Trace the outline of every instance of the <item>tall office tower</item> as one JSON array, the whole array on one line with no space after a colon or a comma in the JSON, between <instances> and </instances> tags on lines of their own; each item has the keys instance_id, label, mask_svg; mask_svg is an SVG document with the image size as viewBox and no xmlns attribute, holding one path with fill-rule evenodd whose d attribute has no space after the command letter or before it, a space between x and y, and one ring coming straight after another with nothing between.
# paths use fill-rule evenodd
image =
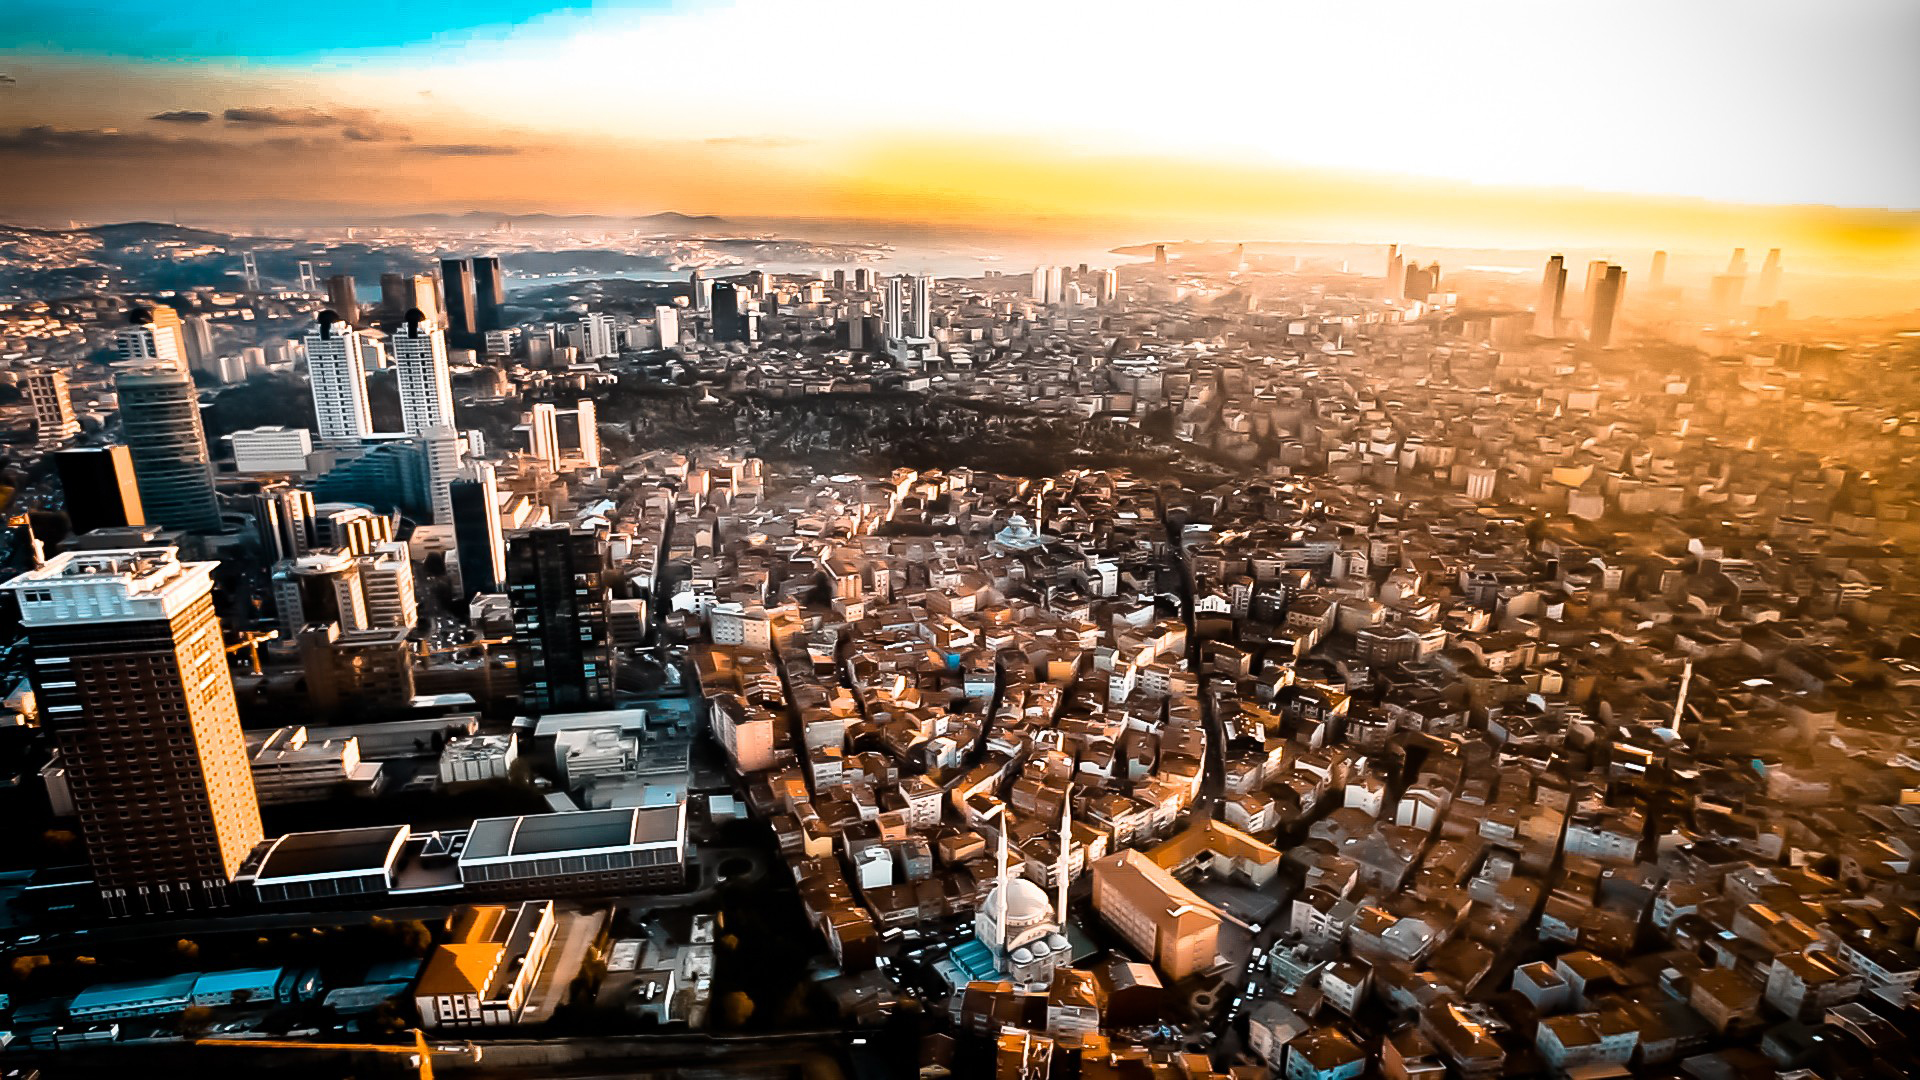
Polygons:
<instances>
[{"instance_id":1,"label":"tall office tower","mask_svg":"<svg viewBox=\"0 0 1920 1080\"><path fill-rule=\"evenodd\" d=\"M248 292L259 292L261 287L260 277L254 252L243 252L242 278L244 290Z\"/></svg>"},{"instance_id":2,"label":"tall office tower","mask_svg":"<svg viewBox=\"0 0 1920 1080\"><path fill-rule=\"evenodd\" d=\"M1591 260L1588 265L1586 277L1581 296L1590 311L1600 283L1604 279L1609 263L1605 260Z\"/></svg>"},{"instance_id":3,"label":"tall office tower","mask_svg":"<svg viewBox=\"0 0 1920 1080\"><path fill-rule=\"evenodd\" d=\"M1395 287L1403 280L1404 270L1401 258L1397 244L1388 244L1385 259L1385 267L1386 281L1390 290Z\"/></svg>"},{"instance_id":4,"label":"tall office tower","mask_svg":"<svg viewBox=\"0 0 1920 1080\"><path fill-rule=\"evenodd\" d=\"M748 289L744 286L729 282L716 283L712 290L712 333L715 341L749 341Z\"/></svg>"},{"instance_id":5,"label":"tall office tower","mask_svg":"<svg viewBox=\"0 0 1920 1080\"><path fill-rule=\"evenodd\" d=\"M1045 292L1045 302L1049 305L1059 304L1064 296L1064 275L1063 268L1056 266L1051 266L1046 269Z\"/></svg>"},{"instance_id":6,"label":"tall office tower","mask_svg":"<svg viewBox=\"0 0 1920 1080\"><path fill-rule=\"evenodd\" d=\"M1756 303L1762 307L1771 306L1777 299L1781 270L1781 248L1770 249L1764 259L1759 279Z\"/></svg>"},{"instance_id":7,"label":"tall office tower","mask_svg":"<svg viewBox=\"0 0 1920 1080\"><path fill-rule=\"evenodd\" d=\"M654 307L654 317L657 345L661 349L676 348L681 340L677 308L665 304Z\"/></svg>"},{"instance_id":8,"label":"tall office tower","mask_svg":"<svg viewBox=\"0 0 1920 1080\"><path fill-rule=\"evenodd\" d=\"M327 444L337 446L357 445L373 432L358 332L343 322L335 312L326 309L305 338L311 392L319 437Z\"/></svg>"},{"instance_id":9,"label":"tall office tower","mask_svg":"<svg viewBox=\"0 0 1920 1080\"><path fill-rule=\"evenodd\" d=\"M178 314L171 306L161 305L153 308L134 308L129 313L129 325L115 331L115 348L120 361L155 361L186 371L186 345Z\"/></svg>"},{"instance_id":10,"label":"tall office tower","mask_svg":"<svg viewBox=\"0 0 1920 1080\"><path fill-rule=\"evenodd\" d=\"M853 282L855 290L861 292L871 292L873 287L873 270L868 267L856 267L853 276Z\"/></svg>"},{"instance_id":11,"label":"tall office tower","mask_svg":"<svg viewBox=\"0 0 1920 1080\"><path fill-rule=\"evenodd\" d=\"M1591 301L1588 322L1589 341L1594 345L1604 347L1610 343L1614 324L1623 295L1625 276L1625 270L1617 265L1609 265L1596 285Z\"/></svg>"},{"instance_id":12,"label":"tall office tower","mask_svg":"<svg viewBox=\"0 0 1920 1080\"><path fill-rule=\"evenodd\" d=\"M1648 289L1657 290L1663 288L1667 263L1668 253L1663 250L1657 250L1653 253L1649 270Z\"/></svg>"},{"instance_id":13,"label":"tall office tower","mask_svg":"<svg viewBox=\"0 0 1920 1080\"><path fill-rule=\"evenodd\" d=\"M443 425L429 428L418 436L425 464L432 524L445 525L452 521L451 485L458 478L465 463L467 441L455 428Z\"/></svg>"},{"instance_id":14,"label":"tall office tower","mask_svg":"<svg viewBox=\"0 0 1920 1080\"><path fill-rule=\"evenodd\" d=\"M890 343L904 338L905 297L903 279L898 276L888 278L885 300L883 335L885 340Z\"/></svg>"},{"instance_id":15,"label":"tall office tower","mask_svg":"<svg viewBox=\"0 0 1920 1080\"><path fill-rule=\"evenodd\" d=\"M691 273L690 279L691 291L691 300L694 311L702 313L711 311L713 283L696 267Z\"/></svg>"},{"instance_id":16,"label":"tall office tower","mask_svg":"<svg viewBox=\"0 0 1920 1080\"><path fill-rule=\"evenodd\" d=\"M535 403L529 411L526 422L522 425L526 430L526 441L528 452L533 456L546 462L549 466L557 471L560 464L557 429L556 406L551 403Z\"/></svg>"},{"instance_id":17,"label":"tall office tower","mask_svg":"<svg viewBox=\"0 0 1920 1080\"><path fill-rule=\"evenodd\" d=\"M272 562L296 558L307 553L311 547L310 522L314 514L314 501L310 492L284 484L274 484L248 496L246 500L255 520L262 549Z\"/></svg>"},{"instance_id":18,"label":"tall office tower","mask_svg":"<svg viewBox=\"0 0 1920 1080\"><path fill-rule=\"evenodd\" d=\"M1748 268L1744 248L1734 248L1730 258L1726 273L1732 275L1745 276Z\"/></svg>"},{"instance_id":19,"label":"tall office tower","mask_svg":"<svg viewBox=\"0 0 1920 1080\"><path fill-rule=\"evenodd\" d=\"M1741 302L1745 279L1744 275L1732 274L1715 275L1710 281L1709 305L1714 316L1723 318L1733 315Z\"/></svg>"},{"instance_id":20,"label":"tall office tower","mask_svg":"<svg viewBox=\"0 0 1920 1080\"><path fill-rule=\"evenodd\" d=\"M1036 266L1032 272L1030 290L1030 297L1034 300L1044 304L1046 300L1046 290L1047 272L1046 268Z\"/></svg>"},{"instance_id":21,"label":"tall office tower","mask_svg":"<svg viewBox=\"0 0 1920 1080\"><path fill-rule=\"evenodd\" d=\"M1156 244L1154 252L1154 265L1157 267L1165 267L1168 262L1167 248L1165 244Z\"/></svg>"},{"instance_id":22,"label":"tall office tower","mask_svg":"<svg viewBox=\"0 0 1920 1080\"><path fill-rule=\"evenodd\" d=\"M615 660L610 627L610 597L605 571L607 561L605 543L593 531L576 531L563 524L516 531L508 539L506 559L507 591L514 624L514 644L522 710L535 714L609 707L612 702Z\"/></svg>"},{"instance_id":23,"label":"tall office tower","mask_svg":"<svg viewBox=\"0 0 1920 1080\"><path fill-rule=\"evenodd\" d=\"M1098 279L1098 302L1102 305L1108 305L1114 303L1117 298L1117 271L1111 268L1100 271Z\"/></svg>"},{"instance_id":24,"label":"tall office tower","mask_svg":"<svg viewBox=\"0 0 1920 1080\"><path fill-rule=\"evenodd\" d=\"M932 280L930 275L923 273L914 278L912 318L912 338L923 340L930 339L932 327Z\"/></svg>"},{"instance_id":25,"label":"tall office tower","mask_svg":"<svg viewBox=\"0 0 1920 1080\"><path fill-rule=\"evenodd\" d=\"M498 257L477 257L472 260L475 304L474 311L476 331L484 335L487 331L506 329L505 312L504 274Z\"/></svg>"},{"instance_id":26,"label":"tall office tower","mask_svg":"<svg viewBox=\"0 0 1920 1080\"><path fill-rule=\"evenodd\" d=\"M329 307L351 326L361 326L360 311L355 282L350 274L334 274L327 279L326 290Z\"/></svg>"},{"instance_id":27,"label":"tall office tower","mask_svg":"<svg viewBox=\"0 0 1920 1080\"><path fill-rule=\"evenodd\" d=\"M475 315L475 289L473 263L467 259L443 259L441 263L444 298L441 309L444 315L443 323L449 343L453 347L475 349L483 346Z\"/></svg>"},{"instance_id":28,"label":"tall office tower","mask_svg":"<svg viewBox=\"0 0 1920 1080\"><path fill-rule=\"evenodd\" d=\"M33 681L42 718L60 753L95 883L109 911L116 916L201 911L228 907L232 881L263 833L247 750L211 593L214 562L181 562L172 546L66 553L4 584L18 599L34 663Z\"/></svg>"},{"instance_id":29,"label":"tall office tower","mask_svg":"<svg viewBox=\"0 0 1920 1080\"><path fill-rule=\"evenodd\" d=\"M837 292L845 290L847 283L847 276L845 268L836 268L832 274L832 287Z\"/></svg>"},{"instance_id":30,"label":"tall office tower","mask_svg":"<svg viewBox=\"0 0 1920 1080\"><path fill-rule=\"evenodd\" d=\"M129 449L124 444L63 450L54 454L54 463L73 532L79 534L101 528L145 525L146 519Z\"/></svg>"},{"instance_id":31,"label":"tall office tower","mask_svg":"<svg viewBox=\"0 0 1920 1080\"><path fill-rule=\"evenodd\" d=\"M409 309L389 340L392 351L400 402L403 429L409 434L419 435L434 427L454 425L453 404L444 332L418 309Z\"/></svg>"},{"instance_id":32,"label":"tall office tower","mask_svg":"<svg viewBox=\"0 0 1920 1080\"><path fill-rule=\"evenodd\" d=\"M476 461L451 486L450 497L459 575L459 590L465 595L501 592L505 579L505 545L500 523L498 490L493 465Z\"/></svg>"},{"instance_id":33,"label":"tall office tower","mask_svg":"<svg viewBox=\"0 0 1920 1080\"><path fill-rule=\"evenodd\" d=\"M381 629L400 628L411 629L418 623L418 609L413 571L408 543L396 540L378 543L371 553L358 558L360 578L365 598L369 628Z\"/></svg>"},{"instance_id":34,"label":"tall office tower","mask_svg":"<svg viewBox=\"0 0 1920 1080\"><path fill-rule=\"evenodd\" d=\"M183 320L182 327L186 358L192 370L218 374L218 356L215 352L211 329L212 319L206 315L192 315Z\"/></svg>"},{"instance_id":35,"label":"tall office tower","mask_svg":"<svg viewBox=\"0 0 1920 1080\"><path fill-rule=\"evenodd\" d=\"M310 294L317 294L321 291L315 267L311 261L302 260L298 264L298 283L299 291Z\"/></svg>"},{"instance_id":36,"label":"tall office tower","mask_svg":"<svg viewBox=\"0 0 1920 1080\"><path fill-rule=\"evenodd\" d=\"M38 443L42 446L54 446L73 438L81 428L72 406L67 371L61 368L38 368L29 372L25 379L26 394L34 413Z\"/></svg>"},{"instance_id":37,"label":"tall office tower","mask_svg":"<svg viewBox=\"0 0 1920 1080\"><path fill-rule=\"evenodd\" d=\"M1550 338L1557 336L1565 295L1567 277L1564 256L1554 254L1547 262L1538 299L1536 303L1534 331L1535 336Z\"/></svg>"},{"instance_id":38,"label":"tall office tower","mask_svg":"<svg viewBox=\"0 0 1920 1080\"><path fill-rule=\"evenodd\" d=\"M399 319L410 309L416 306L412 301L410 275L388 272L381 275L380 317L388 323Z\"/></svg>"},{"instance_id":39,"label":"tall office tower","mask_svg":"<svg viewBox=\"0 0 1920 1080\"><path fill-rule=\"evenodd\" d=\"M271 578L276 611L283 639L292 640L306 627L317 624L338 623L345 631L369 629L369 617L360 561L353 552L340 548L326 548L281 561L273 567Z\"/></svg>"},{"instance_id":40,"label":"tall office tower","mask_svg":"<svg viewBox=\"0 0 1920 1080\"><path fill-rule=\"evenodd\" d=\"M116 377L122 426L146 520L167 528L216 533L222 524L196 390L186 373L166 366L124 368Z\"/></svg>"}]
</instances>

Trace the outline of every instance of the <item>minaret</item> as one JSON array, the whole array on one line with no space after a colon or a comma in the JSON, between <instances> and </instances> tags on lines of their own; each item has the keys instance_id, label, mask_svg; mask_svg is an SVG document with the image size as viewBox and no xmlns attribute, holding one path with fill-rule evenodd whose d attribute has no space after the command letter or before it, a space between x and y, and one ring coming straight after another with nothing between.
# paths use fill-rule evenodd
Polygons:
<instances>
[{"instance_id":1,"label":"minaret","mask_svg":"<svg viewBox=\"0 0 1920 1080\"><path fill-rule=\"evenodd\" d=\"M1004 960L1007 950L1008 933L1006 922L1009 878L1007 874L1008 856L1008 827L1006 810L1003 803L1000 810L998 849L998 877L996 891L998 897L996 919L997 947L1000 959Z\"/></svg>"},{"instance_id":2,"label":"minaret","mask_svg":"<svg viewBox=\"0 0 1920 1080\"><path fill-rule=\"evenodd\" d=\"M1693 673L1693 662L1690 657L1685 663L1681 682L1670 726L1675 735L1679 734L1684 710Z\"/></svg>"},{"instance_id":3,"label":"minaret","mask_svg":"<svg viewBox=\"0 0 1920 1080\"><path fill-rule=\"evenodd\" d=\"M1067 913L1067 897L1069 878L1069 868L1071 789L1070 784L1067 793L1063 800L1056 868L1056 925L1063 930L1066 925Z\"/></svg>"}]
</instances>

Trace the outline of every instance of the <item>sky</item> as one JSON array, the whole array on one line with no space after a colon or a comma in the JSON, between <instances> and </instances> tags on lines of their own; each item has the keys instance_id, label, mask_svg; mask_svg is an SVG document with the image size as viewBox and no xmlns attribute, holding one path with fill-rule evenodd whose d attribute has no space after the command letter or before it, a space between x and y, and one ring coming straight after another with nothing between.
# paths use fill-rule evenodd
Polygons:
<instances>
[{"instance_id":1,"label":"sky","mask_svg":"<svg viewBox=\"0 0 1920 1080\"><path fill-rule=\"evenodd\" d=\"M1915 258L1920 205L1920 5L1907 0L1614 0L1606 5L1530 0L1213 0L1198 4L1101 0L619 2L348 0L297 6L233 0L9 0L0 35L0 176L0 219L357 215L464 209L885 220L1042 232L1185 230L1167 235L1493 244L1568 243L1793 245L1871 261Z\"/></svg>"}]
</instances>

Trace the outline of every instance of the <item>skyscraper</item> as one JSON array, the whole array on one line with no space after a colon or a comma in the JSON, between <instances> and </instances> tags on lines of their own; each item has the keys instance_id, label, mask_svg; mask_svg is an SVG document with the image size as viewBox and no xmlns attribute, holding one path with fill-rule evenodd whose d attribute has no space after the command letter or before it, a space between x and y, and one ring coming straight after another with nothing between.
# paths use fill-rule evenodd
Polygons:
<instances>
[{"instance_id":1,"label":"skyscraper","mask_svg":"<svg viewBox=\"0 0 1920 1080\"><path fill-rule=\"evenodd\" d=\"M667 305L658 305L654 309L655 334L659 349L677 348L681 339L677 308Z\"/></svg>"},{"instance_id":2,"label":"skyscraper","mask_svg":"<svg viewBox=\"0 0 1920 1080\"><path fill-rule=\"evenodd\" d=\"M560 459L557 428L556 405L542 401L531 406L525 423L527 448L531 455L544 461L557 472L560 465Z\"/></svg>"},{"instance_id":3,"label":"skyscraper","mask_svg":"<svg viewBox=\"0 0 1920 1080\"><path fill-rule=\"evenodd\" d=\"M514 644L522 710L536 714L608 707L613 699L614 659L610 628L610 596L605 576L606 548L598 534L559 524L517 531L509 538L506 559L507 590L514 623Z\"/></svg>"},{"instance_id":4,"label":"skyscraper","mask_svg":"<svg viewBox=\"0 0 1920 1080\"><path fill-rule=\"evenodd\" d=\"M450 496L461 591L465 594L501 592L505 580L505 547L498 507L498 492L493 465L478 461L469 465L464 475L452 482Z\"/></svg>"},{"instance_id":5,"label":"skyscraper","mask_svg":"<svg viewBox=\"0 0 1920 1080\"><path fill-rule=\"evenodd\" d=\"M905 302L904 281L900 276L893 276L888 279L885 297L883 337L890 343L904 339Z\"/></svg>"},{"instance_id":6,"label":"skyscraper","mask_svg":"<svg viewBox=\"0 0 1920 1080\"><path fill-rule=\"evenodd\" d=\"M713 336L716 341L746 341L750 339L747 289L743 286L732 282L716 283L712 290L712 326Z\"/></svg>"},{"instance_id":7,"label":"skyscraper","mask_svg":"<svg viewBox=\"0 0 1920 1080\"><path fill-rule=\"evenodd\" d=\"M483 340L478 331L475 315L475 291L473 263L467 259L443 259L441 263L444 297L442 308L449 346L460 348L475 349L483 347Z\"/></svg>"},{"instance_id":8,"label":"skyscraper","mask_svg":"<svg viewBox=\"0 0 1920 1080\"><path fill-rule=\"evenodd\" d=\"M504 276L498 257L477 257L472 260L475 304L474 315L477 330L480 334L505 328Z\"/></svg>"},{"instance_id":9,"label":"skyscraper","mask_svg":"<svg viewBox=\"0 0 1920 1080\"><path fill-rule=\"evenodd\" d=\"M1112 304L1117 298L1117 271L1111 268L1099 271L1098 284L1098 302L1102 305Z\"/></svg>"},{"instance_id":10,"label":"skyscraper","mask_svg":"<svg viewBox=\"0 0 1920 1080\"><path fill-rule=\"evenodd\" d=\"M129 311L129 325L115 332L115 347L120 361L155 361L186 371L186 346L178 313L171 306L161 305L153 308L135 308Z\"/></svg>"},{"instance_id":11,"label":"skyscraper","mask_svg":"<svg viewBox=\"0 0 1920 1080\"><path fill-rule=\"evenodd\" d=\"M146 520L129 448L123 445L62 450L53 456L73 533L80 534L100 528L145 525Z\"/></svg>"},{"instance_id":12,"label":"skyscraper","mask_svg":"<svg viewBox=\"0 0 1920 1080\"><path fill-rule=\"evenodd\" d=\"M409 309L389 340L392 351L404 431L418 436L434 426L453 426L453 405L444 332L417 308Z\"/></svg>"},{"instance_id":13,"label":"skyscraper","mask_svg":"<svg viewBox=\"0 0 1920 1080\"><path fill-rule=\"evenodd\" d=\"M694 311L704 313L711 310L713 283L696 267L691 272L690 279L692 304Z\"/></svg>"},{"instance_id":14,"label":"skyscraper","mask_svg":"<svg viewBox=\"0 0 1920 1080\"><path fill-rule=\"evenodd\" d=\"M1536 336L1549 338L1557 336L1565 295L1567 277L1564 256L1554 254L1547 262L1538 299L1536 303L1534 330Z\"/></svg>"},{"instance_id":15,"label":"skyscraper","mask_svg":"<svg viewBox=\"0 0 1920 1080\"><path fill-rule=\"evenodd\" d=\"M356 445L374 432L358 333L331 309L321 312L316 324L305 337L310 386L319 436L326 443L337 446Z\"/></svg>"},{"instance_id":16,"label":"skyscraper","mask_svg":"<svg viewBox=\"0 0 1920 1080\"><path fill-rule=\"evenodd\" d=\"M214 562L181 562L172 547L62 553L44 566L5 583L18 599L34 662L34 684L44 724L58 748L97 889L112 915L206 911L229 906L231 882L263 834L250 766L211 593Z\"/></svg>"},{"instance_id":17,"label":"skyscraper","mask_svg":"<svg viewBox=\"0 0 1920 1080\"><path fill-rule=\"evenodd\" d=\"M1596 283L1589 312L1588 333L1590 343L1603 347L1609 345L1624 288L1625 270L1617 265L1608 265L1600 279Z\"/></svg>"},{"instance_id":18,"label":"skyscraper","mask_svg":"<svg viewBox=\"0 0 1920 1080\"><path fill-rule=\"evenodd\" d=\"M1755 301L1761 307L1769 307L1777 300L1781 271L1781 249L1776 248L1769 250L1763 262L1758 284L1758 294Z\"/></svg>"},{"instance_id":19,"label":"skyscraper","mask_svg":"<svg viewBox=\"0 0 1920 1080\"><path fill-rule=\"evenodd\" d=\"M435 426L427 429L418 436L425 469L428 501L432 523L439 526L452 522L450 487L460 474L465 462L467 442L452 426Z\"/></svg>"},{"instance_id":20,"label":"skyscraper","mask_svg":"<svg viewBox=\"0 0 1920 1080\"><path fill-rule=\"evenodd\" d=\"M1653 253L1649 270L1648 285L1649 289L1657 290L1663 287L1667 263L1668 253L1663 250L1658 250Z\"/></svg>"},{"instance_id":21,"label":"skyscraper","mask_svg":"<svg viewBox=\"0 0 1920 1080\"><path fill-rule=\"evenodd\" d=\"M221 524L213 474L194 385L183 371L163 366L125 367L116 377L121 419L146 520L164 527L201 532L217 532Z\"/></svg>"},{"instance_id":22,"label":"skyscraper","mask_svg":"<svg viewBox=\"0 0 1920 1080\"><path fill-rule=\"evenodd\" d=\"M923 273L914 278L912 318L912 338L924 340L931 339L932 305L931 294L932 282L930 275Z\"/></svg>"},{"instance_id":23,"label":"skyscraper","mask_svg":"<svg viewBox=\"0 0 1920 1080\"><path fill-rule=\"evenodd\" d=\"M73 438L81 428L72 406L67 372L64 368L42 367L30 371L24 380L26 393L35 418L37 440L41 446L54 446Z\"/></svg>"},{"instance_id":24,"label":"skyscraper","mask_svg":"<svg viewBox=\"0 0 1920 1080\"><path fill-rule=\"evenodd\" d=\"M426 274L410 275L386 272L381 278L381 293L380 316L384 325L393 326L402 322L410 311L418 309L429 320L439 324L439 304L432 276Z\"/></svg>"},{"instance_id":25,"label":"skyscraper","mask_svg":"<svg viewBox=\"0 0 1920 1080\"><path fill-rule=\"evenodd\" d=\"M275 484L247 497L258 529L262 548L270 561L292 559L307 553L311 546L311 521L314 516L314 501L310 492L285 484Z\"/></svg>"},{"instance_id":26,"label":"skyscraper","mask_svg":"<svg viewBox=\"0 0 1920 1080\"><path fill-rule=\"evenodd\" d=\"M348 324L357 327L361 325L359 304L357 298L355 282L351 274L334 274L327 279L327 298L329 307L333 310Z\"/></svg>"}]
</instances>

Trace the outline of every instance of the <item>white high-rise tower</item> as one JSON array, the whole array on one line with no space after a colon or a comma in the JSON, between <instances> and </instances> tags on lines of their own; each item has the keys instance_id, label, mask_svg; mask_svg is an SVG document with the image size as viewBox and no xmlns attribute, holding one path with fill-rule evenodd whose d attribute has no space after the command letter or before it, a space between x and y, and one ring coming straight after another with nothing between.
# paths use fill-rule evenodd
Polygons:
<instances>
[{"instance_id":1,"label":"white high-rise tower","mask_svg":"<svg viewBox=\"0 0 1920 1080\"><path fill-rule=\"evenodd\" d=\"M322 312L316 325L305 337L310 384L319 435L324 442L337 445L358 443L373 433L373 429L358 334L331 310Z\"/></svg>"},{"instance_id":2,"label":"white high-rise tower","mask_svg":"<svg viewBox=\"0 0 1920 1080\"><path fill-rule=\"evenodd\" d=\"M422 435L434 427L453 427L453 404L444 331L418 309L412 309L390 339L400 400L403 428L407 434Z\"/></svg>"},{"instance_id":3,"label":"white high-rise tower","mask_svg":"<svg viewBox=\"0 0 1920 1080\"><path fill-rule=\"evenodd\" d=\"M912 310L912 338L924 340L931 338L931 292L932 280L930 275L923 273L915 277Z\"/></svg>"},{"instance_id":4,"label":"white high-rise tower","mask_svg":"<svg viewBox=\"0 0 1920 1080\"><path fill-rule=\"evenodd\" d=\"M888 279L885 301L883 337L890 343L898 341L905 337L905 295L903 279L897 275Z\"/></svg>"}]
</instances>

